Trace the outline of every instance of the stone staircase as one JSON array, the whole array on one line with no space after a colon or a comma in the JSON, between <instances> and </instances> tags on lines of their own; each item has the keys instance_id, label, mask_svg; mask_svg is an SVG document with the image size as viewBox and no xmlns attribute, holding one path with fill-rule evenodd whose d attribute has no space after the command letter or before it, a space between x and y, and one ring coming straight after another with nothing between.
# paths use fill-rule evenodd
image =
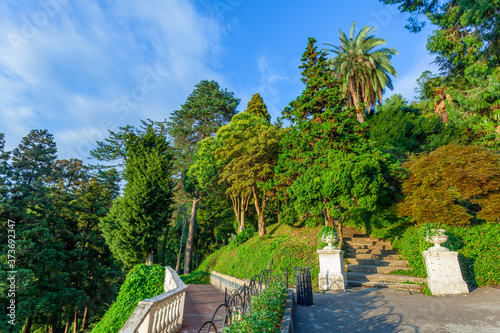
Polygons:
<instances>
[{"instance_id":1,"label":"stone staircase","mask_svg":"<svg viewBox=\"0 0 500 333\"><path fill-rule=\"evenodd\" d=\"M347 246L346 257L348 260L348 269L347 276L348 286L352 288L360 287L363 288L388 288L406 290L414 292L420 292L423 286L419 283L426 282L426 278L421 278L404 275L394 275L389 273L396 270L409 270L407 260L402 260L400 255L393 249L390 241L378 238L374 238L354 228L344 228L344 241Z\"/></svg>"}]
</instances>

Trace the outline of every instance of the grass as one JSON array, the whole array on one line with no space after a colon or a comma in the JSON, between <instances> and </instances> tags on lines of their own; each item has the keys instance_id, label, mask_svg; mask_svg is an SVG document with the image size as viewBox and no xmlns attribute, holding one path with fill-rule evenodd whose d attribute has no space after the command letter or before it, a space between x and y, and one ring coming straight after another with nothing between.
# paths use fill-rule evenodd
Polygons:
<instances>
[{"instance_id":1,"label":"grass","mask_svg":"<svg viewBox=\"0 0 500 333\"><path fill-rule=\"evenodd\" d=\"M208 272L212 270L242 279L248 279L268 268L268 261L271 261L271 275L283 275L288 268L289 286L295 285L293 267L311 267L311 273L313 288L318 290L318 281L319 265L317 251L317 237L320 227L313 228L299 227L294 227L286 225L272 225L267 227L268 235L264 236L255 235L242 244L237 245L233 243L224 247L207 257L197 270L192 273Z\"/></svg>"},{"instance_id":2,"label":"grass","mask_svg":"<svg viewBox=\"0 0 500 333\"><path fill-rule=\"evenodd\" d=\"M198 270L186 275L181 275L180 277L185 284L210 284L210 274L207 272L199 270Z\"/></svg>"}]
</instances>

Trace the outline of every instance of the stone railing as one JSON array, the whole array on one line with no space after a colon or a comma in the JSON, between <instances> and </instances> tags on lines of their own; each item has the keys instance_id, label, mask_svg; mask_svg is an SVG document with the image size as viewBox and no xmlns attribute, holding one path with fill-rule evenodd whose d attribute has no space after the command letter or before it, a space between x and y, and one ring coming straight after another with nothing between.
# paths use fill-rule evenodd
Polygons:
<instances>
[{"instance_id":1,"label":"stone railing","mask_svg":"<svg viewBox=\"0 0 500 333\"><path fill-rule=\"evenodd\" d=\"M174 270L166 266L164 287L165 293L152 298L140 301L137 307L119 332L122 333L148 333L175 332L179 331L182 325L184 310L185 295L187 287L182 281Z\"/></svg>"},{"instance_id":2,"label":"stone railing","mask_svg":"<svg viewBox=\"0 0 500 333\"><path fill-rule=\"evenodd\" d=\"M213 271L210 271L210 284L223 292L227 289L229 291L233 291L238 289L245 285L248 286L249 284L249 280L245 280L234 277Z\"/></svg>"}]
</instances>

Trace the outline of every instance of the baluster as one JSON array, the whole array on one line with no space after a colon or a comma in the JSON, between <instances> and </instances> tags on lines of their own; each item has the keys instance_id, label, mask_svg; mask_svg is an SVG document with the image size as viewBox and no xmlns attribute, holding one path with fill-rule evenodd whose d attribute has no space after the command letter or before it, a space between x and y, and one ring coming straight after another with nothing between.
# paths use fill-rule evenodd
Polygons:
<instances>
[{"instance_id":1,"label":"baluster","mask_svg":"<svg viewBox=\"0 0 500 333\"><path fill-rule=\"evenodd\" d=\"M180 310L181 297L179 294L176 298L175 305L176 322L176 326L179 326L179 328L181 324L180 315L181 315Z\"/></svg>"},{"instance_id":2,"label":"baluster","mask_svg":"<svg viewBox=\"0 0 500 333\"><path fill-rule=\"evenodd\" d=\"M168 299L162 306L162 309L161 324L160 332L164 332L168 327L167 317L168 301L169 303Z\"/></svg>"},{"instance_id":3,"label":"baluster","mask_svg":"<svg viewBox=\"0 0 500 333\"><path fill-rule=\"evenodd\" d=\"M169 329L172 329L173 327L174 322L175 324L175 319L173 313L173 304L174 304L171 300L168 305L168 315L169 321L168 319Z\"/></svg>"},{"instance_id":4,"label":"baluster","mask_svg":"<svg viewBox=\"0 0 500 333\"><path fill-rule=\"evenodd\" d=\"M158 315L159 313L156 309L153 314L153 323L151 332L153 333L157 333L158 331Z\"/></svg>"}]
</instances>

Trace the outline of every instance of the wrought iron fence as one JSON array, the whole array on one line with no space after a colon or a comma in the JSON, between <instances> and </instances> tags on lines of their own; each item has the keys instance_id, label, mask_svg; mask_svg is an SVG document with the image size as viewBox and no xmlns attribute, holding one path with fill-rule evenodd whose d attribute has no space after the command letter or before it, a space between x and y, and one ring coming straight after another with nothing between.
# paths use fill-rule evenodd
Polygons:
<instances>
[{"instance_id":1,"label":"wrought iron fence","mask_svg":"<svg viewBox=\"0 0 500 333\"><path fill-rule=\"evenodd\" d=\"M257 295L265 289L271 280L271 278L275 278L284 281L288 289L288 269L286 269L284 274L271 277L271 269L265 269L251 278L248 284L233 290L229 290L225 289L225 302L216 309L211 319L202 324L198 332L199 333L222 332L225 327L230 327L232 323L240 319L250 311L250 307L253 297Z\"/></svg>"}]
</instances>

